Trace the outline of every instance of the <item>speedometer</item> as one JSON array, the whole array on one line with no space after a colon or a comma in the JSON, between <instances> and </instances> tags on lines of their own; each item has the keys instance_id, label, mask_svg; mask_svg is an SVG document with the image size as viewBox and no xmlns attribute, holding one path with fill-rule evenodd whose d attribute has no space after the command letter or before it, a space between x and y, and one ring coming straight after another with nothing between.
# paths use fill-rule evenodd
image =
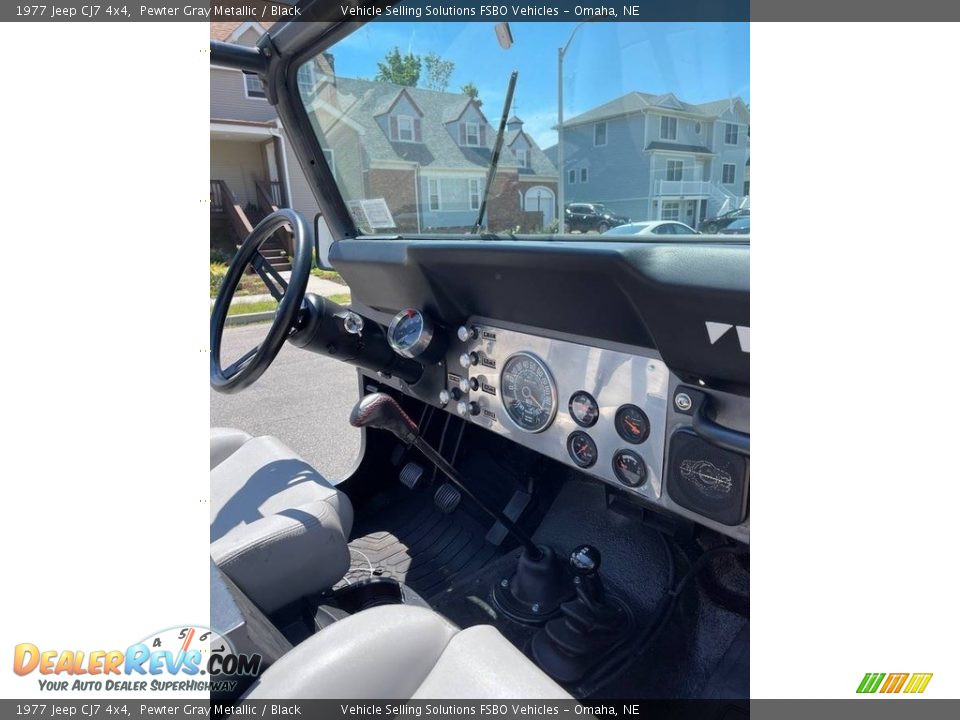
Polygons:
<instances>
[{"instance_id":1,"label":"speedometer","mask_svg":"<svg viewBox=\"0 0 960 720\"><path fill-rule=\"evenodd\" d=\"M511 421L521 430L534 433L541 432L551 424L557 412L557 393L556 386L546 365L534 355L524 352L513 355L507 359L500 376L500 393L502 402Z\"/></svg>"}]
</instances>

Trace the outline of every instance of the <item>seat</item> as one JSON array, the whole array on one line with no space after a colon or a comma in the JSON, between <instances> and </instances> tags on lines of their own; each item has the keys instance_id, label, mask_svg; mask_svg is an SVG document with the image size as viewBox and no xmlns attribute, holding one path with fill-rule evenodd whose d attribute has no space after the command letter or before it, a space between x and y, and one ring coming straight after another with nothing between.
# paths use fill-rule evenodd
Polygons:
<instances>
[{"instance_id":1,"label":"seat","mask_svg":"<svg viewBox=\"0 0 960 720\"><path fill-rule=\"evenodd\" d=\"M269 613L303 596L327 589L343 577L349 566L349 551L346 543L353 523L353 509L347 496L335 488L302 458L275 437L252 437L244 431L214 427L211 431L210 524L211 557L221 570L264 612Z\"/></svg>"},{"instance_id":2,"label":"seat","mask_svg":"<svg viewBox=\"0 0 960 720\"><path fill-rule=\"evenodd\" d=\"M247 693L246 699L470 699L571 699L569 695L509 642L492 626L482 625L460 630L437 613L421 607L402 605L372 607L333 623L289 651L265 672Z\"/></svg>"}]
</instances>

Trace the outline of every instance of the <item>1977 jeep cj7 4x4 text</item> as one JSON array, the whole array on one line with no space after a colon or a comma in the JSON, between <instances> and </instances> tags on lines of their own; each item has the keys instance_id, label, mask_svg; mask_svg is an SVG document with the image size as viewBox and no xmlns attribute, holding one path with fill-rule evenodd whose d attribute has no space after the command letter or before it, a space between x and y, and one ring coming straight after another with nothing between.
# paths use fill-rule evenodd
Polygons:
<instances>
[{"instance_id":1,"label":"1977 jeep cj7 4x4 text","mask_svg":"<svg viewBox=\"0 0 960 720\"><path fill-rule=\"evenodd\" d=\"M639 23L541 24L296 22L273 25L250 43L213 43L211 60L259 89L272 105L322 213L312 223L293 209L279 209L256 226L233 259L212 313L211 383L217 392L240 392L264 373L285 342L356 366L359 393L349 422L363 429L362 457L352 475L336 486L279 440L216 427L211 434L212 623L239 651L261 654L268 669L237 692L252 698L743 698L749 696L749 239L743 236L633 237L557 233L557 212L571 201L601 202L625 217L689 223L747 203L740 190L748 158L748 97L729 97L730 86L749 93L746 28L718 23L676 29ZM280 303L263 343L229 365L219 357L228 305L250 266ZM349 309L306 291L314 259L339 271L353 292ZM283 226L293 267L280 272L259 249ZM660 77L662 54L709 54L712 64L672 58L673 70ZM560 112L550 48L559 48ZM318 3L302 2L304 19Z\"/></svg>"}]
</instances>

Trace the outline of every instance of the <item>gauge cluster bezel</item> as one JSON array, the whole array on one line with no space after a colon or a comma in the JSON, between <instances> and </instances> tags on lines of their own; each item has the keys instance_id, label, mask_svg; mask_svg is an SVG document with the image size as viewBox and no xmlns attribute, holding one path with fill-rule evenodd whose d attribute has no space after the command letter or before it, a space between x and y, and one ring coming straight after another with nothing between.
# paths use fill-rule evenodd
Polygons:
<instances>
[{"instance_id":1,"label":"gauge cluster bezel","mask_svg":"<svg viewBox=\"0 0 960 720\"><path fill-rule=\"evenodd\" d=\"M468 393L469 400L478 404L478 411L469 421L511 438L516 442L620 488L659 503L661 496L670 371L659 357L592 346L519 331L471 319L469 326L477 332L466 341L454 341L449 354L475 353L478 362L466 368L458 367L455 371L479 389ZM518 356L530 358L543 367L550 380L551 419L534 430L521 426L508 412L504 401L502 377L507 363ZM638 486L627 485L618 478L613 467L613 457L618 450L634 451L644 462L647 478ZM617 432L615 417L626 406L635 406L648 421L649 429L641 443L628 442ZM579 432L587 436L596 448L596 461L585 467L572 456L569 444L572 435ZM596 418L588 426L573 416L573 401L580 392L586 395L597 405Z\"/></svg>"}]
</instances>

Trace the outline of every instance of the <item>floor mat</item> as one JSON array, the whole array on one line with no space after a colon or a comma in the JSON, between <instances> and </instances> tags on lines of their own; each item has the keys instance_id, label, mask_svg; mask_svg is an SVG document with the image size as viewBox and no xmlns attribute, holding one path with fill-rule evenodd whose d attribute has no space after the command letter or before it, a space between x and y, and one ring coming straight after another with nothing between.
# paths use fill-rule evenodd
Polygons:
<instances>
[{"instance_id":1,"label":"floor mat","mask_svg":"<svg viewBox=\"0 0 960 720\"><path fill-rule=\"evenodd\" d=\"M487 529L460 509L448 515L438 511L426 489L411 493L397 501L388 503L356 529L354 539L349 542L351 568L337 588L370 577L389 577L405 583L425 598L446 588L459 577L477 572L504 553L501 549L484 541Z\"/></svg>"},{"instance_id":2,"label":"floor mat","mask_svg":"<svg viewBox=\"0 0 960 720\"><path fill-rule=\"evenodd\" d=\"M573 481L566 483L535 534L536 542L551 546L562 558L575 546L586 541L602 551L601 575L607 588L627 600L638 623L638 637L654 619L653 612L669 583L669 563L660 534L632 518L608 510L602 485L593 482ZM642 656L635 656L592 693L598 697L692 698L700 696L712 672L747 620L718 606L700 590L699 583L692 583L674 610L664 630ZM492 587L512 572L517 552L509 553L470 577L464 576L446 592L430 601L435 609L461 627L491 623L526 655L536 628L506 619L492 604ZM682 574L687 567L679 562L675 573Z\"/></svg>"}]
</instances>

